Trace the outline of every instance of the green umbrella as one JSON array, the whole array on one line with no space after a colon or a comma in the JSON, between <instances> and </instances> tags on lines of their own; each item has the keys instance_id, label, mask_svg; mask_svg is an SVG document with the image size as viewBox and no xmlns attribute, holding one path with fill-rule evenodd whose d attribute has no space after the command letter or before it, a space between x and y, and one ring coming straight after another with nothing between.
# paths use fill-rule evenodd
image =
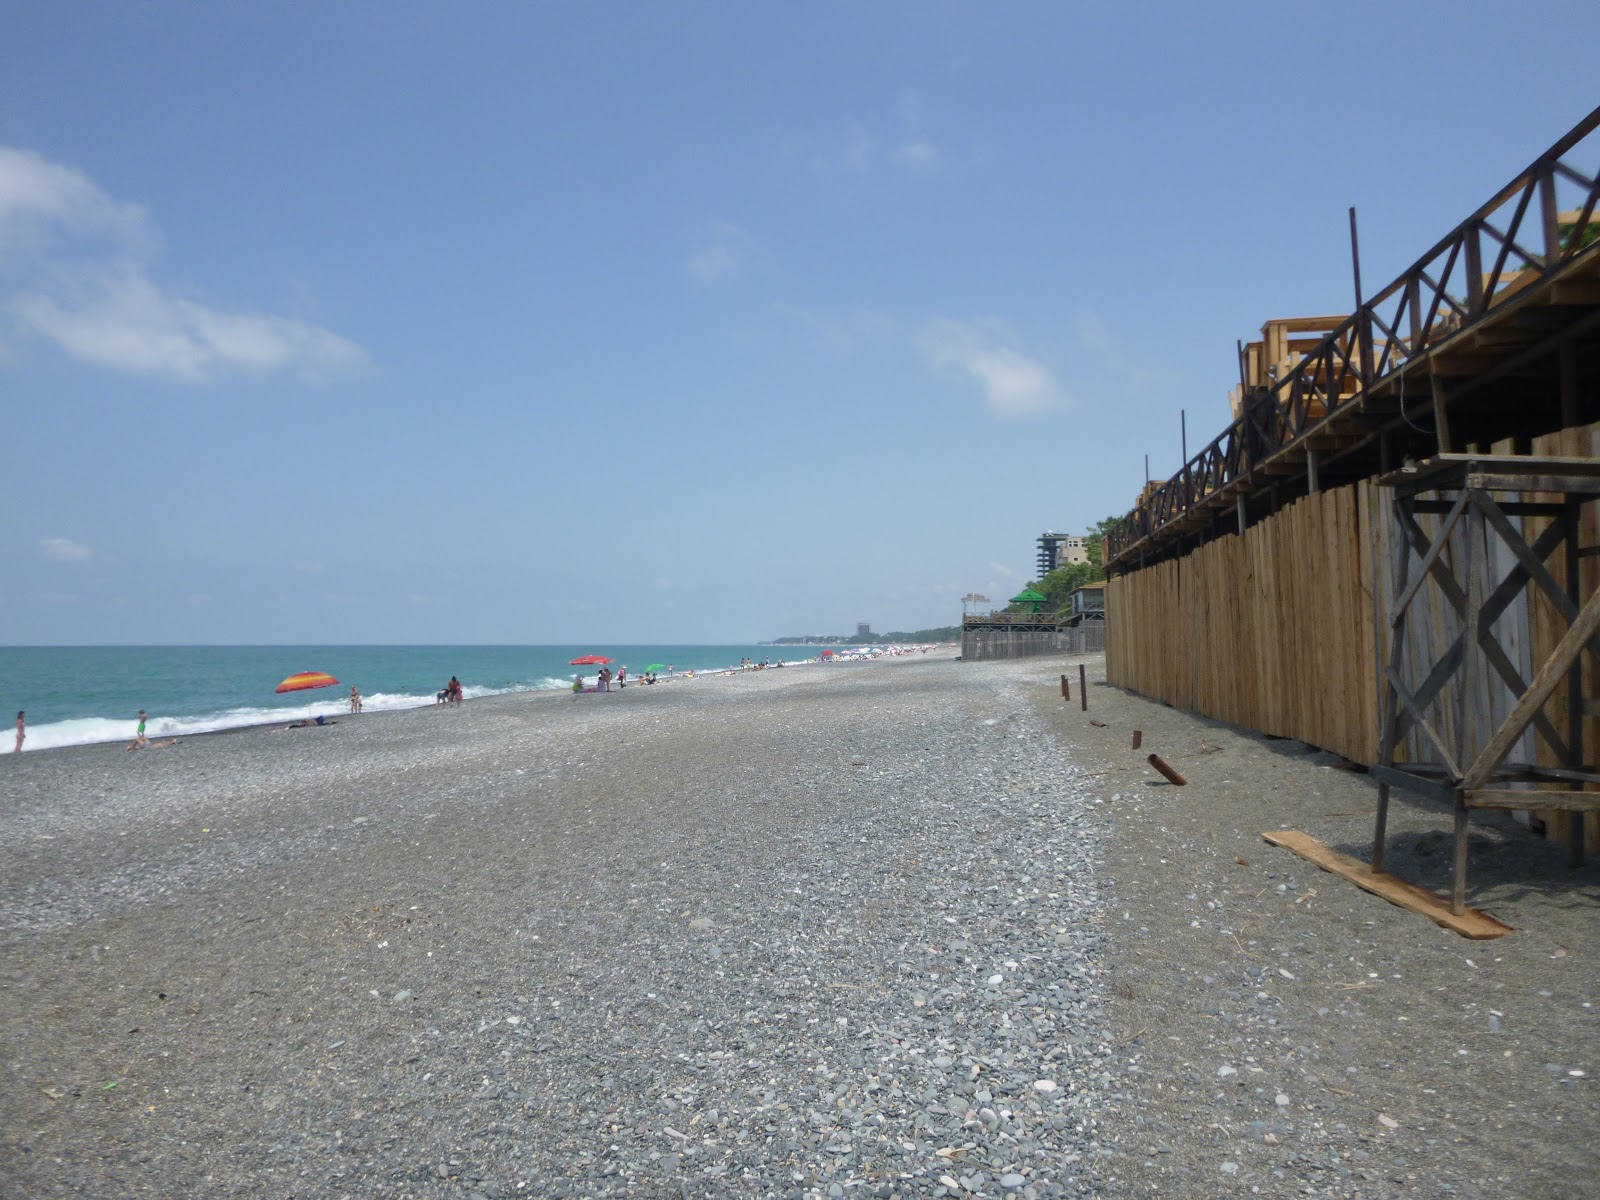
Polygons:
<instances>
[{"instance_id":1,"label":"green umbrella","mask_svg":"<svg viewBox=\"0 0 1600 1200\"><path fill-rule=\"evenodd\" d=\"M656 672L663 669L663 664L658 663L649 665L645 669L646 672Z\"/></svg>"}]
</instances>

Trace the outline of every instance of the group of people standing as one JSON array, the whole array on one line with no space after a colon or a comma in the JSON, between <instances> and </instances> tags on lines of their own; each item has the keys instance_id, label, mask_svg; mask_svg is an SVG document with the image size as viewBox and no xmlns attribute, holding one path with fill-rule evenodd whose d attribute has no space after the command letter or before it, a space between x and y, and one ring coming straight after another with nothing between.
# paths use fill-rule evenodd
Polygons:
<instances>
[{"instance_id":1,"label":"group of people standing","mask_svg":"<svg viewBox=\"0 0 1600 1200\"><path fill-rule=\"evenodd\" d=\"M611 682L615 679L619 688L626 687L627 668L624 663L614 676L608 665L601 665L597 670L595 692L609 692ZM575 698L586 690L582 672L575 674L572 689Z\"/></svg>"}]
</instances>

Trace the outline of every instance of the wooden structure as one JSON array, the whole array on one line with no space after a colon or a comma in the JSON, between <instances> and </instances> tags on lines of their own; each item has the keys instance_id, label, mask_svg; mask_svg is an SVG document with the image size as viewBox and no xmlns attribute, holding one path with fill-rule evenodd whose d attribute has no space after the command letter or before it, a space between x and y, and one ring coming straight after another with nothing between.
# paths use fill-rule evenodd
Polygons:
<instances>
[{"instance_id":1,"label":"wooden structure","mask_svg":"<svg viewBox=\"0 0 1600 1200\"><path fill-rule=\"evenodd\" d=\"M1301 358L1317 349L1326 338L1333 335L1346 321L1346 315L1271 319L1261 327L1261 340L1248 343L1240 348L1240 385L1230 390L1229 400L1234 420L1240 420L1244 415L1246 398L1262 389L1271 389L1279 379L1287 377Z\"/></svg>"},{"instance_id":2,"label":"wooden structure","mask_svg":"<svg viewBox=\"0 0 1600 1200\"><path fill-rule=\"evenodd\" d=\"M1069 594L1064 611L1066 615L1066 623L1074 627L1081 625L1086 621L1103 621L1105 617L1105 581L1100 581L1087 584L1074 590Z\"/></svg>"},{"instance_id":3,"label":"wooden structure","mask_svg":"<svg viewBox=\"0 0 1600 1200\"><path fill-rule=\"evenodd\" d=\"M1600 158L1600 112L1598 107L1388 285L1363 299L1357 270L1357 308L1311 347L1296 343L1294 321L1269 322L1261 344L1256 386L1242 387L1235 421L1113 527L1107 538L1107 572L1125 572L1188 553L1208 540L1246 528L1302 496L1384 473L1407 458L1419 459L1505 438L1527 438L1600 419L1596 385L1600 364L1600 186L1593 173Z\"/></svg>"},{"instance_id":4,"label":"wooden structure","mask_svg":"<svg viewBox=\"0 0 1600 1200\"><path fill-rule=\"evenodd\" d=\"M1373 629L1371 540L1375 524L1368 491L1358 486L1308 496L1239 535L1217 539L1185 555L1113 577L1106 587L1108 681L1170 704L1277 736L1302 740L1367 764L1376 760L1378 723Z\"/></svg>"},{"instance_id":5,"label":"wooden structure","mask_svg":"<svg viewBox=\"0 0 1600 1200\"><path fill-rule=\"evenodd\" d=\"M1035 612L973 612L963 616L962 659L967 661L1095 652L1105 649L1105 627L1102 621L1082 628L1072 628L1059 621L1055 613Z\"/></svg>"},{"instance_id":6,"label":"wooden structure","mask_svg":"<svg viewBox=\"0 0 1600 1200\"><path fill-rule=\"evenodd\" d=\"M1588 466L1555 460L1600 460L1600 107L1596 109L1378 293L1364 297L1356 267L1355 310L1322 333L1327 317L1268 322L1253 350L1243 348L1234 423L1167 482L1152 486L1106 537L1108 681L1188 709L1337 752L1377 769L1385 790L1402 782L1446 799L1455 807L1459 856L1472 808L1509 807L1579 854L1600 849L1600 823L1569 815L1592 810L1600 727L1600 652L1585 653L1588 601L1600 592L1600 491ZM1395 469L1417 462L1442 493ZM1476 474L1483 486L1467 484L1467 461L1497 464ZM1446 911L1464 901L1465 861ZM1383 827L1379 825L1372 873L1381 876Z\"/></svg>"},{"instance_id":7,"label":"wooden structure","mask_svg":"<svg viewBox=\"0 0 1600 1200\"><path fill-rule=\"evenodd\" d=\"M1600 755L1586 747L1584 653L1600 662L1600 587L1583 600L1580 569L1582 504L1600 493L1600 459L1443 455L1377 481L1394 490L1393 591L1386 616L1390 643L1385 679L1382 740L1373 773L1379 783L1372 870L1381 873L1391 785L1432 792L1454 806L1456 848L1450 911L1460 914L1465 906L1468 814L1471 809L1559 810L1567 816L1573 861L1584 858L1584 814L1600 810L1600 793L1584 789L1600 782ZM1520 643L1520 623L1500 620L1517 601L1533 594L1555 608L1566 630L1544 655L1530 655ZM1448 605L1455 633L1441 652L1424 654L1425 675L1406 654L1412 619L1431 600ZM1429 761L1401 761L1396 752L1413 728L1428 742ZM1453 687L1456 708L1453 737L1436 726L1435 710ZM1552 720L1544 706L1564 684L1565 721ZM1528 752L1530 730L1559 763L1549 766ZM1418 519L1424 514L1440 517L1430 536ZM1547 564L1561 550L1560 581ZM1495 693L1504 693L1509 703L1495 715ZM1529 679L1523 674L1529 661L1540 662ZM1520 747L1519 760L1506 761Z\"/></svg>"}]
</instances>

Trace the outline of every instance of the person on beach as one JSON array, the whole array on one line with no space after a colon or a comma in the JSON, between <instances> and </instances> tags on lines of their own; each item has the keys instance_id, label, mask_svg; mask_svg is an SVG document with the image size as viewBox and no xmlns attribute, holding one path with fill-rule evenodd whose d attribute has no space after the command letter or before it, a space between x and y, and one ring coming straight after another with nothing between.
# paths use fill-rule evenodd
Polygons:
<instances>
[{"instance_id":1,"label":"person on beach","mask_svg":"<svg viewBox=\"0 0 1600 1200\"><path fill-rule=\"evenodd\" d=\"M350 695L349 705L351 713L360 713L362 710L362 700L361 695L357 686L352 685Z\"/></svg>"},{"instance_id":2,"label":"person on beach","mask_svg":"<svg viewBox=\"0 0 1600 1200\"><path fill-rule=\"evenodd\" d=\"M130 744L126 749L127 751L146 750L167 748L178 744L180 739L176 737L162 740Z\"/></svg>"},{"instance_id":3,"label":"person on beach","mask_svg":"<svg viewBox=\"0 0 1600 1200\"><path fill-rule=\"evenodd\" d=\"M16 720L16 739L13 753L21 751L25 737L25 711L19 711Z\"/></svg>"},{"instance_id":4,"label":"person on beach","mask_svg":"<svg viewBox=\"0 0 1600 1200\"><path fill-rule=\"evenodd\" d=\"M575 702L583 692L583 675L580 673L575 674L572 686L573 698Z\"/></svg>"},{"instance_id":5,"label":"person on beach","mask_svg":"<svg viewBox=\"0 0 1600 1200\"><path fill-rule=\"evenodd\" d=\"M134 750L141 749L147 744L146 727L147 716L145 710L141 709L138 714L138 722L134 741L127 749Z\"/></svg>"},{"instance_id":6,"label":"person on beach","mask_svg":"<svg viewBox=\"0 0 1600 1200\"><path fill-rule=\"evenodd\" d=\"M457 677L452 676L447 687L448 698L450 703L460 705L463 701L462 686Z\"/></svg>"},{"instance_id":7,"label":"person on beach","mask_svg":"<svg viewBox=\"0 0 1600 1200\"><path fill-rule=\"evenodd\" d=\"M617 682L620 689L624 688L627 674L627 669L624 663L620 668L617 674Z\"/></svg>"},{"instance_id":8,"label":"person on beach","mask_svg":"<svg viewBox=\"0 0 1600 1200\"><path fill-rule=\"evenodd\" d=\"M285 730L298 728L319 727L337 724L336 720L320 715L313 718L305 718L285 726Z\"/></svg>"}]
</instances>

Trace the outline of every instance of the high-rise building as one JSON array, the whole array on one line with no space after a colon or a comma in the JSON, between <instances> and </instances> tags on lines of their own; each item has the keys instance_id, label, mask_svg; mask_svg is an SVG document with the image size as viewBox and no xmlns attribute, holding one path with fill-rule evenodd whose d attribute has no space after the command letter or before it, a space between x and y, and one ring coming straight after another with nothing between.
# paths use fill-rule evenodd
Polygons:
<instances>
[{"instance_id":1,"label":"high-rise building","mask_svg":"<svg viewBox=\"0 0 1600 1200\"><path fill-rule=\"evenodd\" d=\"M1088 562L1088 557L1085 538L1081 536L1061 534L1049 530L1038 538L1037 577L1042 578L1051 571L1069 564Z\"/></svg>"},{"instance_id":2,"label":"high-rise building","mask_svg":"<svg viewBox=\"0 0 1600 1200\"><path fill-rule=\"evenodd\" d=\"M858 622L856 628L856 636L858 640L864 640L873 636L870 624L870 622Z\"/></svg>"}]
</instances>

